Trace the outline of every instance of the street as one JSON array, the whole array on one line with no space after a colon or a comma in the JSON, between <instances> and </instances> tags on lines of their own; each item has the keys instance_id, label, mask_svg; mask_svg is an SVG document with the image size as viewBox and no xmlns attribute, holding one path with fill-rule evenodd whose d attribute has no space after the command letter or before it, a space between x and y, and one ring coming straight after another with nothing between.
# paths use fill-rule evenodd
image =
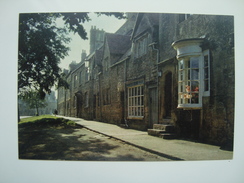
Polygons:
<instances>
[{"instance_id":1,"label":"street","mask_svg":"<svg viewBox=\"0 0 244 183\"><path fill-rule=\"evenodd\" d=\"M78 126L74 128L47 127L43 128L34 128L19 127L19 158L22 159L49 160L63 160L106 161L163 161L170 160L159 156L142 150L127 144L121 141L94 132Z\"/></svg>"}]
</instances>

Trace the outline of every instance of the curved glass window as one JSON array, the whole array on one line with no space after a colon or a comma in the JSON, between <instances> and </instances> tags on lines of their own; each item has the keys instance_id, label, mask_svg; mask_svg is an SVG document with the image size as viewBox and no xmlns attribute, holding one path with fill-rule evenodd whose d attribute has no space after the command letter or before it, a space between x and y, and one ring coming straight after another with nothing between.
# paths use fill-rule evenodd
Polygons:
<instances>
[{"instance_id":1,"label":"curved glass window","mask_svg":"<svg viewBox=\"0 0 244 183\"><path fill-rule=\"evenodd\" d=\"M178 96L179 101L178 103L179 105L184 104L199 104L199 92L200 84L199 61L199 57L186 57L188 58L181 59L179 62L179 87L178 91L179 98Z\"/></svg>"}]
</instances>

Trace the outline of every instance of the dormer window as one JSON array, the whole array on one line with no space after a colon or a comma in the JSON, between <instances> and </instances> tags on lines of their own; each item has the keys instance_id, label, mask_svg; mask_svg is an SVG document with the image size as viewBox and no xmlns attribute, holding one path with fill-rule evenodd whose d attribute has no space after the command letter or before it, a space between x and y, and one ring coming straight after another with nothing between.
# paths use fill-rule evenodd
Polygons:
<instances>
[{"instance_id":1,"label":"dormer window","mask_svg":"<svg viewBox=\"0 0 244 183\"><path fill-rule=\"evenodd\" d=\"M148 36L147 34L143 36L136 40L134 44L135 44L135 58L138 58L146 54L148 50Z\"/></svg>"},{"instance_id":2,"label":"dormer window","mask_svg":"<svg viewBox=\"0 0 244 183\"><path fill-rule=\"evenodd\" d=\"M202 106L202 96L210 96L210 63L209 50L202 51L202 48L200 47L204 40L199 38L200 39L187 39L174 42L172 45L177 51L178 67L178 108L189 109L200 109Z\"/></svg>"}]
</instances>

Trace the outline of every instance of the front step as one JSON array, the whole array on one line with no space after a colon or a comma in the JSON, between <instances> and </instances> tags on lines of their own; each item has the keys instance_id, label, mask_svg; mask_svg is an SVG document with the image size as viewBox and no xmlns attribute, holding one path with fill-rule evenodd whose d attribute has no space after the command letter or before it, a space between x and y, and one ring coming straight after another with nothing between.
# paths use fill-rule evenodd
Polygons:
<instances>
[{"instance_id":1,"label":"front step","mask_svg":"<svg viewBox=\"0 0 244 183\"><path fill-rule=\"evenodd\" d=\"M172 139L176 138L176 134L174 133L174 129L175 130L173 125L167 124L154 124L153 127L153 129L148 129L148 135L150 135L160 137L164 139Z\"/></svg>"},{"instance_id":2,"label":"front step","mask_svg":"<svg viewBox=\"0 0 244 183\"><path fill-rule=\"evenodd\" d=\"M176 134L172 133L164 133L162 134L161 134L158 136L164 139L176 139Z\"/></svg>"},{"instance_id":3,"label":"front step","mask_svg":"<svg viewBox=\"0 0 244 183\"><path fill-rule=\"evenodd\" d=\"M174 132L174 130L175 130L173 125L165 124L155 124L153 125L153 129L155 129L162 130L166 132Z\"/></svg>"}]
</instances>

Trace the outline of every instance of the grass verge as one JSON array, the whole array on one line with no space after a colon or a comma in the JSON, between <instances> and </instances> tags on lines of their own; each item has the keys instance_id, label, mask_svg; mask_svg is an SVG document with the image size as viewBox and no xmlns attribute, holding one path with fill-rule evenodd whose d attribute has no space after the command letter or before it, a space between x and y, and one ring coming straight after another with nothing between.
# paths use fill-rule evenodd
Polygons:
<instances>
[{"instance_id":1,"label":"grass verge","mask_svg":"<svg viewBox=\"0 0 244 183\"><path fill-rule=\"evenodd\" d=\"M19 123L20 127L28 127L35 126L37 127L54 126L73 127L76 126L76 123L70 120L54 116L50 115L40 115L42 116L37 116L26 118L21 119Z\"/></svg>"}]
</instances>

